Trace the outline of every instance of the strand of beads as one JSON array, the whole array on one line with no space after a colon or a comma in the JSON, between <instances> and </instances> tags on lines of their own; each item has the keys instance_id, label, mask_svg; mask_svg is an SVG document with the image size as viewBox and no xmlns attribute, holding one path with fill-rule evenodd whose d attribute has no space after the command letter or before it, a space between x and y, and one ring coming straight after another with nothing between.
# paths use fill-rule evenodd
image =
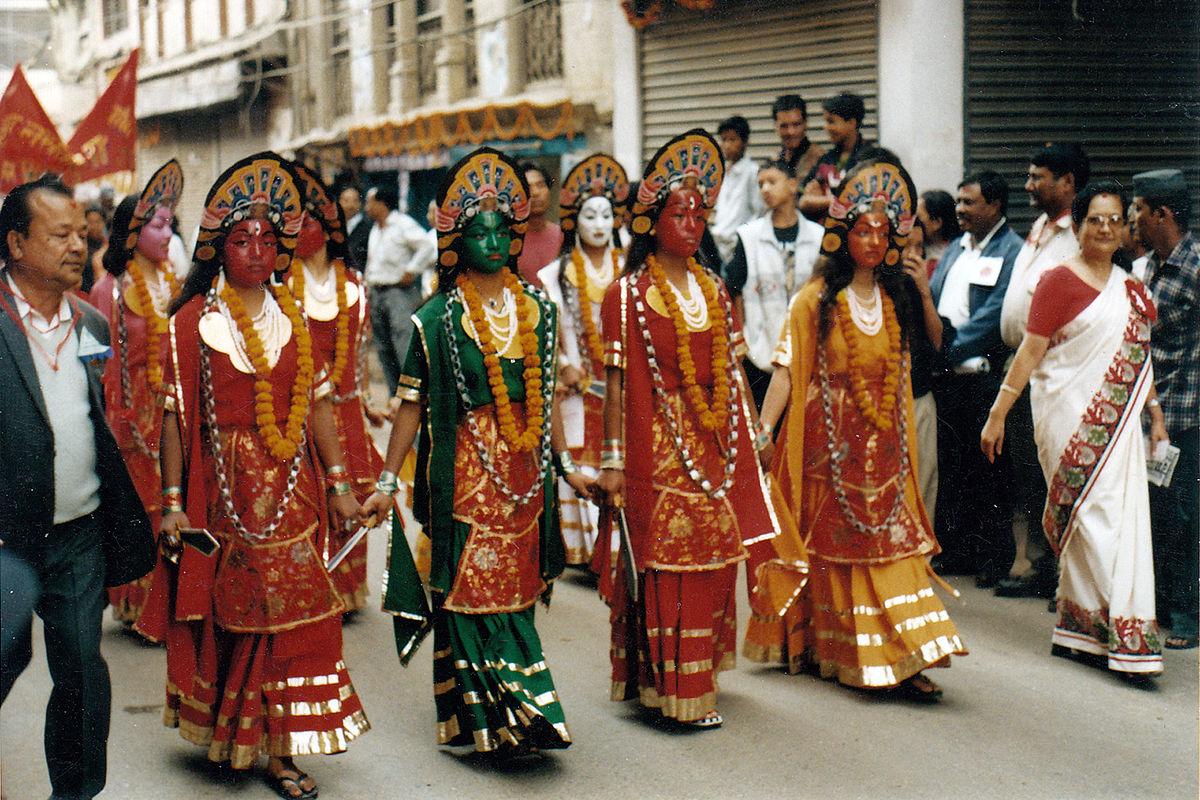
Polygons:
<instances>
[{"instance_id":1,"label":"strand of beads","mask_svg":"<svg viewBox=\"0 0 1200 800\"><path fill-rule=\"evenodd\" d=\"M349 349L350 319L346 289L346 270L342 259L335 259L330 267L334 274L335 294L337 312L335 318L335 344L334 357L329 376L331 385L336 389L340 384L346 368ZM316 287L307 281L306 267L300 259L294 259L291 271L294 295L303 303L309 292L313 292ZM324 299L317 296L318 302Z\"/></svg>"},{"instance_id":2,"label":"strand of beads","mask_svg":"<svg viewBox=\"0 0 1200 800\"><path fill-rule=\"evenodd\" d=\"M589 360L589 374L600 375L603 371L596 368L603 363L603 346L591 312L591 300L588 288L590 284L590 270L585 270L583 253L577 247L571 254L573 273L575 308L571 309L579 325L580 337L580 352L581 360L586 356ZM614 274L615 276L618 254L615 248L612 252ZM569 293L564 287L564 301Z\"/></svg>"},{"instance_id":3,"label":"strand of beads","mask_svg":"<svg viewBox=\"0 0 1200 800\"><path fill-rule=\"evenodd\" d=\"M838 322L849 351L849 368L855 401L864 418L879 430L886 431L892 428L901 377L901 332L892 301L885 293L882 297L883 323L888 339L887 370L884 379L881 401L877 404L867 385L866 375L869 365L863 351L861 336L857 325L852 321L848 287L838 294L839 315Z\"/></svg>"},{"instance_id":4,"label":"strand of beads","mask_svg":"<svg viewBox=\"0 0 1200 800\"><path fill-rule=\"evenodd\" d=\"M904 505L905 492L910 466L908 456L907 427L907 415L903 412L898 415L897 433L899 440L900 471L897 477L898 490L887 518L879 526L872 526L859 519L850 504L843 480L841 463L848 453L849 443L836 444L833 408L833 392L827 366L826 351L828 343L817 347L817 369L820 381L822 401L833 492L839 508L855 530L862 534L872 536L888 536Z\"/></svg>"},{"instance_id":5,"label":"strand of beads","mask_svg":"<svg viewBox=\"0 0 1200 800\"><path fill-rule=\"evenodd\" d=\"M524 429L520 428L513 412L507 387L504 382L499 353L482 302L474 285L466 275L460 273L456 280L459 298L478 338L495 404L501 435L510 446L519 451L531 451L540 441L546 405L542 390L545 382L531 307L517 312L518 336L524 364L523 378L526 400L526 417ZM504 270L505 286L519 304L531 303L519 281L511 271Z\"/></svg>"},{"instance_id":6,"label":"strand of beads","mask_svg":"<svg viewBox=\"0 0 1200 800\"><path fill-rule=\"evenodd\" d=\"M304 437L304 429L311 398L311 391L315 368L312 355L312 345L306 321L293 296L284 284L272 284L271 291L290 322L297 344L297 374L292 388L289 414L282 435L275 413L272 383L270 379L272 369L267 361L263 344L237 292L228 283L219 295L236 326L256 377L255 385L256 391L255 408L258 430L272 455L280 461L288 460L296 454Z\"/></svg>"},{"instance_id":7,"label":"strand of beads","mask_svg":"<svg viewBox=\"0 0 1200 800\"><path fill-rule=\"evenodd\" d=\"M443 327L457 390L465 412L466 421L481 464L495 486L510 502L519 505L529 502L541 491L544 478L552 462L550 426L548 417L543 419L539 430L541 447L536 452L536 476L528 489L520 493L510 487L505 479L495 467L489 448L479 428L466 383L454 327L454 306L456 301L463 313L467 313L460 289L456 290L447 300L443 315ZM556 342L547 302L539 298L538 302L545 324L544 353L555 353ZM539 390L543 404L549 401L549 395L553 388L553 383L545 373L547 367L540 365L543 376Z\"/></svg>"},{"instance_id":8,"label":"strand of beads","mask_svg":"<svg viewBox=\"0 0 1200 800\"><path fill-rule=\"evenodd\" d=\"M260 532L252 532L244 526L233 502L220 431L216 419L212 375L208 347L201 342L200 351L201 391L206 421L210 436L210 445L215 464L218 488L226 513L235 532L247 541L263 541L271 538L279 525L295 491L304 450L302 446L298 447L292 457L284 492L277 498L276 512L270 523ZM215 289L210 289L207 298L206 311L219 311ZM304 440L305 431L301 430L301 446Z\"/></svg>"},{"instance_id":9,"label":"strand of beads","mask_svg":"<svg viewBox=\"0 0 1200 800\"><path fill-rule=\"evenodd\" d=\"M728 425L726 443L720 450L726 457L722 482L715 488L707 476L703 476L683 437L667 399L667 392L656 354L650 330L646 308L638 285L640 272L625 279L629 281L638 325L642 333L655 392L655 399L661 416L666 420L676 452L679 456L691 480L706 493L721 499L732 485L737 457L738 433L737 396L733 393L729 393L723 417ZM732 382L732 353L727 352L724 366L726 380ZM722 309L722 318L726 318L727 311ZM717 348L716 336L711 346ZM728 352L729 344L727 339L724 346Z\"/></svg>"},{"instance_id":10,"label":"strand of beads","mask_svg":"<svg viewBox=\"0 0 1200 800\"><path fill-rule=\"evenodd\" d=\"M711 367L714 382L711 406L706 400L698 383L695 365L691 353L689 329L673 289L656 257L649 255L646 261L651 280L667 308L676 333L677 364L682 375L685 395L698 416L701 426L709 432L724 428L727 423L726 405L731 395L730 389L732 382L727 366L731 361L728 345L728 321L719 303L715 281L707 274L694 258L687 258L688 271L701 288L707 308L707 315L712 330Z\"/></svg>"}]
</instances>

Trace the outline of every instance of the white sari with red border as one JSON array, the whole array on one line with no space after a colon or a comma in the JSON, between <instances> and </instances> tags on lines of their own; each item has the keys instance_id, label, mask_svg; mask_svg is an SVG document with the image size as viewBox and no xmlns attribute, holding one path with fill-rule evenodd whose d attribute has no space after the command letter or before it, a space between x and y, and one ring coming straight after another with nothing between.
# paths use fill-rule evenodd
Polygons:
<instances>
[{"instance_id":1,"label":"white sari with red border","mask_svg":"<svg viewBox=\"0 0 1200 800\"><path fill-rule=\"evenodd\" d=\"M1042 525L1061 562L1057 601L1058 617L1052 643L1106 658L1110 670L1153 674L1162 670L1161 641L1155 617L1155 596L1145 448L1140 416L1154 379L1149 354L1150 325L1155 313L1143 286L1115 266L1104 289L1085 309L1053 335L1049 349L1030 379L1036 443L1049 491Z\"/></svg>"}]
</instances>

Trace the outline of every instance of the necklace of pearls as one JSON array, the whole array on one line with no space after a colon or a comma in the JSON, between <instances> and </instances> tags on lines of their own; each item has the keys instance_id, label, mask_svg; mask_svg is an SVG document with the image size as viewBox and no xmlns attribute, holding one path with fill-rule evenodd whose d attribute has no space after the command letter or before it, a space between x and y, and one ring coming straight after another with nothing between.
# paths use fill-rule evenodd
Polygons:
<instances>
[{"instance_id":1,"label":"necklace of pearls","mask_svg":"<svg viewBox=\"0 0 1200 800\"><path fill-rule=\"evenodd\" d=\"M855 324L864 335L873 336L881 330L883 322L883 307L879 286L877 282L873 287L871 303L864 302L852 286L847 286L846 291L847 300L850 310L852 319Z\"/></svg>"}]
</instances>

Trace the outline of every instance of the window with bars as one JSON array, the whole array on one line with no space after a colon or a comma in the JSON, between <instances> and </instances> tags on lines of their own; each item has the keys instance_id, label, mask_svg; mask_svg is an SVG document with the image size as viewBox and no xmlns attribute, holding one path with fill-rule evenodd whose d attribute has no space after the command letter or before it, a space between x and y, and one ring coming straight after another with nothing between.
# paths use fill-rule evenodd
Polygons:
<instances>
[{"instance_id":1,"label":"window with bars","mask_svg":"<svg viewBox=\"0 0 1200 800\"><path fill-rule=\"evenodd\" d=\"M561 38L561 0L522 0L526 8L520 17L524 25L524 49L522 53L525 83L562 77L563 72Z\"/></svg>"},{"instance_id":2,"label":"window with bars","mask_svg":"<svg viewBox=\"0 0 1200 800\"><path fill-rule=\"evenodd\" d=\"M418 94L423 98L437 92L437 56L441 45L442 17L441 0L416 0L416 23L417 82Z\"/></svg>"},{"instance_id":3,"label":"window with bars","mask_svg":"<svg viewBox=\"0 0 1200 800\"><path fill-rule=\"evenodd\" d=\"M125 29L128 25L127 5L126 0L102 0L102 18L103 32L106 37L111 36Z\"/></svg>"},{"instance_id":4,"label":"window with bars","mask_svg":"<svg viewBox=\"0 0 1200 800\"><path fill-rule=\"evenodd\" d=\"M327 12L333 18L330 27L330 53L332 88L332 111L335 118L345 116L353 110L353 91L350 62L350 40L347 20L348 8L347 0L329 0Z\"/></svg>"}]
</instances>

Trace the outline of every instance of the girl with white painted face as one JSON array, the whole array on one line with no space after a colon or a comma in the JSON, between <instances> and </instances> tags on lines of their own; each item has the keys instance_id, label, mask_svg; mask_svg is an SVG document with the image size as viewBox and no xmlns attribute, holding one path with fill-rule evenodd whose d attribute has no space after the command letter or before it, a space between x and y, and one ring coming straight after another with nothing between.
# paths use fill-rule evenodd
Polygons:
<instances>
[{"instance_id":1,"label":"girl with white painted face","mask_svg":"<svg viewBox=\"0 0 1200 800\"><path fill-rule=\"evenodd\" d=\"M606 290L620 272L625 261L615 233L622 223L630 189L624 169L609 155L593 154L574 167L564 181L560 199L560 223L565 235L561 257L538 272L543 288L559 308L561 331L559 342L559 394L567 443L575 463L590 477L597 478L603 433L602 411L605 389L602 345L600 335L600 307ZM560 480L559 491L562 535L569 565L590 565L597 536L598 507L587 498L581 498Z\"/></svg>"}]
</instances>

